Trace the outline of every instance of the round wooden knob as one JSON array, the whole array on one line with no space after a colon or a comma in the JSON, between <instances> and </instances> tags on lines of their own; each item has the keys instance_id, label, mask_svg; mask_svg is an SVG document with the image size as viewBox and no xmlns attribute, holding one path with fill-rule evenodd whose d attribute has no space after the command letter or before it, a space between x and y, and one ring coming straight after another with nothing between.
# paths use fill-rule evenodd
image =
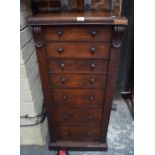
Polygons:
<instances>
[{"instance_id":1,"label":"round wooden knob","mask_svg":"<svg viewBox=\"0 0 155 155\"><path fill-rule=\"evenodd\" d=\"M68 130L67 132L66 130L64 133L65 136L68 136L69 134Z\"/></svg>"},{"instance_id":2,"label":"round wooden knob","mask_svg":"<svg viewBox=\"0 0 155 155\"><path fill-rule=\"evenodd\" d=\"M67 100L67 96L65 94L63 97L63 101L66 101Z\"/></svg>"},{"instance_id":3,"label":"round wooden knob","mask_svg":"<svg viewBox=\"0 0 155 155\"><path fill-rule=\"evenodd\" d=\"M94 30L91 32L92 36L96 36L96 31Z\"/></svg>"},{"instance_id":4,"label":"round wooden knob","mask_svg":"<svg viewBox=\"0 0 155 155\"><path fill-rule=\"evenodd\" d=\"M63 70L65 66L65 65L66 64L62 64L60 65Z\"/></svg>"},{"instance_id":5,"label":"round wooden knob","mask_svg":"<svg viewBox=\"0 0 155 155\"><path fill-rule=\"evenodd\" d=\"M63 114L65 115L63 116L65 120L67 120L69 116L67 114Z\"/></svg>"},{"instance_id":6,"label":"round wooden knob","mask_svg":"<svg viewBox=\"0 0 155 155\"><path fill-rule=\"evenodd\" d=\"M67 79L63 78L61 80L63 84L67 81L65 80Z\"/></svg>"},{"instance_id":7,"label":"round wooden knob","mask_svg":"<svg viewBox=\"0 0 155 155\"><path fill-rule=\"evenodd\" d=\"M93 55L96 51L96 48L92 47L91 50L91 51Z\"/></svg>"},{"instance_id":8,"label":"round wooden knob","mask_svg":"<svg viewBox=\"0 0 155 155\"><path fill-rule=\"evenodd\" d=\"M95 68L95 64L91 64L90 66L92 70L93 69Z\"/></svg>"},{"instance_id":9,"label":"round wooden knob","mask_svg":"<svg viewBox=\"0 0 155 155\"><path fill-rule=\"evenodd\" d=\"M57 34L58 36L62 36L63 32L62 31L58 31Z\"/></svg>"},{"instance_id":10,"label":"round wooden knob","mask_svg":"<svg viewBox=\"0 0 155 155\"><path fill-rule=\"evenodd\" d=\"M93 78L91 78L90 81L91 84L94 84L95 83L95 79Z\"/></svg>"},{"instance_id":11,"label":"round wooden knob","mask_svg":"<svg viewBox=\"0 0 155 155\"><path fill-rule=\"evenodd\" d=\"M58 51L60 54L63 53L64 49L62 48L58 48Z\"/></svg>"},{"instance_id":12,"label":"round wooden knob","mask_svg":"<svg viewBox=\"0 0 155 155\"><path fill-rule=\"evenodd\" d=\"M89 120L90 120L94 117L91 115L88 116Z\"/></svg>"},{"instance_id":13,"label":"round wooden knob","mask_svg":"<svg viewBox=\"0 0 155 155\"><path fill-rule=\"evenodd\" d=\"M87 136L91 136L91 133L89 132L87 132Z\"/></svg>"},{"instance_id":14,"label":"round wooden knob","mask_svg":"<svg viewBox=\"0 0 155 155\"><path fill-rule=\"evenodd\" d=\"M92 95L89 97L90 101L93 101L94 99L94 97Z\"/></svg>"}]
</instances>

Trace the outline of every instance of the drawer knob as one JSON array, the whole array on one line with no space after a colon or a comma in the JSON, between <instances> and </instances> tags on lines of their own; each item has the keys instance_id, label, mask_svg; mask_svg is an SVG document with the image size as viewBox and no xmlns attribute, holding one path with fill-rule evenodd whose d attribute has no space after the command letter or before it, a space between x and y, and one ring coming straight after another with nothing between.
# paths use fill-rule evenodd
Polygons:
<instances>
[{"instance_id":1,"label":"drawer knob","mask_svg":"<svg viewBox=\"0 0 155 155\"><path fill-rule=\"evenodd\" d=\"M63 97L63 101L66 101L67 100L67 96L65 94Z\"/></svg>"},{"instance_id":2,"label":"drawer knob","mask_svg":"<svg viewBox=\"0 0 155 155\"><path fill-rule=\"evenodd\" d=\"M89 97L90 101L93 101L94 99L94 97L92 95Z\"/></svg>"},{"instance_id":3,"label":"drawer knob","mask_svg":"<svg viewBox=\"0 0 155 155\"><path fill-rule=\"evenodd\" d=\"M63 78L61 80L64 85L66 81L66 80L67 79Z\"/></svg>"},{"instance_id":4,"label":"drawer knob","mask_svg":"<svg viewBox=\"0 0 155 155\"><path fill-rule=\"evenodd\" d=\"M64 49L62 48L58 48L58 51L60 54L63 53Z\"/></svg>"},{"instance_id":5,"label":"drawer knob","mask_svg":"<svg viewBox=\"0 0 155 155\"><path fill-rule=\"evenodd\" d=\"M89 132L87 132L87 136L91 136L91 133Z\"/></svg>"},{"instance_id":6,"label":"drawer knob","mask_svg":"<svg viewBox=\"0 0 155 155\"><path fill-rule=\"evenodd\" d=\"M62 70L63 68L64 70L65 65L66 64L62 64L60 65Z\"/></svg>"},{"instance_id":7,"label":"drawer knob","mask_svg":"<svg viewBox=\"0 0 155 155\"><path fill-rule=\"evenodd\" d=\"M66 114L63 115L65 116L63 116L65 120L66 120L70 117Z\"/></svg>"},{"instance_id":8,"label":"drawer knob","mask_svg":"<svg viewBox=\"0 0 155 155\"><path fill-rule=\"evenodd\" d=\"M67 132L64 132L64 135L67 136L69 135L69 132L65 131Z\"/></svg>"},{"instance_id":9,"label":"drawer knob","mask_svg":"<svg viewBox=\"0 0 155 155\"><path fill-rule=\"evenodd\" d=\"M92 36L96 36L96 34L97 34L95 30L94 30L91 32Z\"/></svg>"},{"instance_id":10,"label":"drawer knob","mask_svg":"<svg viewBox=\"0 0 155 155\"><path fill-rule=\"evenodd\" d=\"M91 115L89 115L88 119L89 117L89 120L92 120L93 116Z\"/></svg>"},{"instance_id":11,"label":"drawer knob","mask_svg":"<svg viewBox=\"0 0 155 155\"><path fill-rule=\"evenodd\" d=\"M62 36L63 32L62 31L58 31L57 34L58 36Z\"/></svg>"},{"instance_id":12,"label":"drawer knob","mask_svg":"<svg viewBox=\"0 0 155 155\"><path fill-rule=\"evenodd\" d=\"M94 78L90 78L90 83L93 84L95 83L95 79Z\"/></svg>"},{"instance_id":13,"label":"drawer knob","mask_svg":"<svg viewBox=\"0 0 155 155\"><path fill-rule=\"evenodd\" d=\"M92 46L91 51L93 55L96 51L96 48L94 47L93 48Z\"/></svg>"},{"instance_id":14,"label":"drawer knob","mask_svg":"<svg viewBox=\"0 0 155 155\"><path fill-rule=\"evenodd\" d=\"M95 64L91 64L91 66L90 66L92 70L95 68Z\"/></svg>"}]
</instances>

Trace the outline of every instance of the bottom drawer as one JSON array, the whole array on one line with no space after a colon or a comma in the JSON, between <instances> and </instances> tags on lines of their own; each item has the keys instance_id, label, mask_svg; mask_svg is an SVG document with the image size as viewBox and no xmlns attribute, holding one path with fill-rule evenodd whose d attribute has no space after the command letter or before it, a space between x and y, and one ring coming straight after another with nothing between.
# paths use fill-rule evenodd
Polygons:
<instances>
[{"instance_id":1,"label":"bottom drawer","mask_svg":"<svg viewBox=\"0 0 155 155\"><path fill-rule=\"evenodd\" d=\"M100 128L97 126L93 126L94 125L90 126L56 126L55 128L56 136L56 140L60 140L73 141L99 141L100 135Z\"/></svg>"}]
</instances>

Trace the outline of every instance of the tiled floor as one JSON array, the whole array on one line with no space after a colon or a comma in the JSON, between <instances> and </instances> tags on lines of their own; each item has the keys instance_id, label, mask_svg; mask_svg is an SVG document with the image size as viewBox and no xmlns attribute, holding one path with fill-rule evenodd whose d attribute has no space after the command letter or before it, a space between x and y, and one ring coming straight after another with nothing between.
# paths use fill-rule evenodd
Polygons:
<instances>
[{"instance_id":1,"label":"tiled floor","mask_svg":"<svg viewBox=\"0 0 155 155\"><path fill-rule=\"evenodd\" d=\"M121 99L118 99L113 102L117 104L117 111L112 111L111 115L109 128L108 133L108 151L106 152L86 152L72 151L68 153L71 155L99 155L103 154L108 155L133 155L134 145L134 136L133 138L134 132L134 127L133 122L127 107L126 103ZM52 151L48 151L47 146L43 147L37 146L21 146L21 154L19 155L56 155L56 152Z\"/></svg>"}]
</instances>

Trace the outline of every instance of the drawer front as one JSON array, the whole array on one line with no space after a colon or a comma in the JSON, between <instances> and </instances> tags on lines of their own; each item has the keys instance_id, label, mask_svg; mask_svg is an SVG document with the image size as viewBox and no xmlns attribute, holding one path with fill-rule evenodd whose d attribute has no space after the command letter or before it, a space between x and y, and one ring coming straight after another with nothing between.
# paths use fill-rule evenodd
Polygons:
<instances>
[{"instance_id":1,"label":"drawer front","mask_svg":"<svg viewBox=\"0 0 155 155\"><path fill-rule=\"evenodd\" d=\"M103 89L94 89L96 90L90 89L83 89L79 90L73 89L56 89L51 91L52 103L54 105L58 105L81 106L103 106L104 102L104 98L105 90Z\"/></svg>"},{"instance_id":2,"label":"drawer front","mask_svg":"<svg viewBox=\"0 0 155 155\"><path fill-rule=\"evenodd\" d=\"M51 112L51 114L53 118L54 124L59 125L70 125L68 124L72 125L77 124L75 125L82 124L99 124L101 123L102 113L103 109L101 108L77 108L57 107L52 107Z\"/></svg>"},{"instance_id":3,"label":"drawer front","mask_svg":"<svg viewBox=\"0 0 155 155\"><path fill-rule=\"evenodd\" d=\"M79 73L75 74L64 74L60 73L62 74L50 74L50 75L49 79L50 77L51 88L57 89L58 88L105 88L106 76L106 74L77 74Z\"/></svg>"},{"instance_id":4,"label":"drawer front","mask_svg":"<svg viewBox=\"0 0 155 155\"><path fill-rule=\"evenodd\" d=\"M88 73L103 72L107 72L108 65L108 61L106 60L74 60L58 59L54 60L56 59L49 61L48 62L48 70L53 73Z\"/></svg>"},{"instance_id":5,"label":"drawer front","mask_svg":"<svg viewBox=\"0 0 155 155\"><path fill-rule=\"evenodd\" d=\"M76 43L69 42L67 43L58 42L54 43L47 43L46 45L47 53L48 57L53 58L104 58L108 59L109 58L109 54L111 45L110 43L98 43L94 42L90 43L80 43L74 42Z\"/></svg>"},{"instance_id":6,"label":"drawer front","mask_svg":"<svg viewBox=\"0 0 155 155\"><path fill-rule=\"evenodd\" d=\"M112 28L109 26L86 26L82 25L84 26L60 26L62 27L56 26L44 26L43 29L44 35L44 39L47 41L65 41L63 40L70 41L110 41L111 39L111 34Z\"/></svg>"},{"instance_id":7,"label":"drawer front","mask_svg":"<svg viewBox=\"0 0 155 155\"><path fill-rule=\"evenodd\" d=\"M57 140L64 140L73 141L71 140L76 141L98 141L100 137L100 128L96 126L92 126L94 125L90 126L57 126L55 127L56 137Z\"/></svg>"}]
</instances>

